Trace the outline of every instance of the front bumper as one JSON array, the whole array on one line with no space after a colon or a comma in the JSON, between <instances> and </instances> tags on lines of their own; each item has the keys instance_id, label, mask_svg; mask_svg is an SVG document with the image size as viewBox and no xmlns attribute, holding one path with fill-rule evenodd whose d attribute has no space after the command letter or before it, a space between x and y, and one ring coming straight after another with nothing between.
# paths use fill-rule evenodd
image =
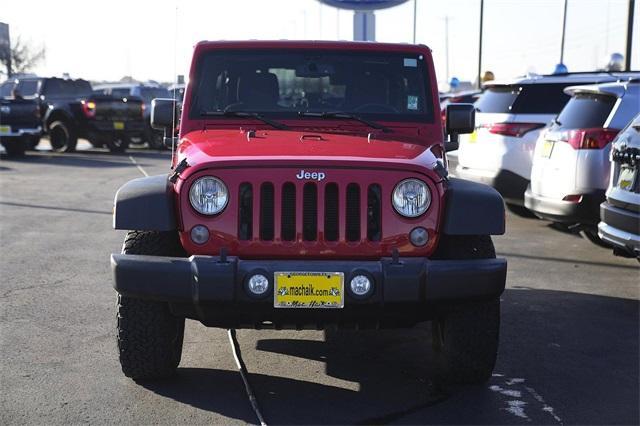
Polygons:
<instances>
[{"instance_id":1,"label":"front bumper","mask_svg":"<svg viewBox=\"0 0 640 426\"><path fill-rule=\"evenodd\" d=\"M598 235L605 241L609 243L614 247L629 256L640 257L640 213L635 212L623 209L613 206L607 202L600 204L600 213L602 220L598 226Z\"/></svg>"},{"instance_id":2,"label":"front bumper","mask_svg":"<svg viewBox=\"0 0 640 426\"><path fill-rule=\"evenodd\" d=\"M507 202L520 205L523 201L523 195L530 182L529 180L517 174L507 170L502 169L494 172L467 168L458 165L454 173L456 177L481 183L491 186L496 189Z\"/></svg>"},{"instance_id":3,"label":"front bumper","mask_svg":"<svg viewBox=\"0 0 640 426\"><path fill-rule=\"evenodd\" d=\"M545 197L532 192L531 188L528 188L525 193L525 207L533 212L541 218L555 222L573 224L596 225L599 221L599 206L605 198L605 190L600 190L587 194L583 194L580 202L565 201L561 199Z\"/></svg>"},{"instance_id":4,"label":"front bumper","mask_svg":"<svg viewBox=\"0 0 640 426\"><path fill-rule=\"evenodd\" d=\"M199 320L207 325L220 327L261 328L268 324L277 328L318 328L330 324L365 324L378 326L408 324L430 319L440 310L449 305L470 300L498 297L505 288L507 263L505 259L459 260L431 260L423 258L384 258L377 261L244 260L236 257L198 256L183 258L117 254L111 255L115 291L125 296L158 301L169 302L175 314ZM255 273L260 273L272 280L275 271L343 272L347 289L351 276L365 272L374 279L374 293L366 300L353 298L346 290L343 309L283 309L273 307L273 281L265 298L257 299L246 293L244 283L247 278Z\"/></svg>"}]
</instances>

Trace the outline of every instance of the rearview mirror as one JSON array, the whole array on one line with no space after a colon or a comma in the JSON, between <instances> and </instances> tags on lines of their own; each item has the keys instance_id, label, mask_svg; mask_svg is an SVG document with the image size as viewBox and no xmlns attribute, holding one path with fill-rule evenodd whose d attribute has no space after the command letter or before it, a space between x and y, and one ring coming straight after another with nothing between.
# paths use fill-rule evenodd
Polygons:
<instances>
[{"instance_id":1,"label":"rearview mirror","mask_svg":"<svg viewBox=\"0 0 640 426\"><path fill-rule=\"evenodd\" d=\"M446 130L449 135L456 134L455 135L472 133L475 129L475 108L473 104L457 103L459 104L449 104L446 108Z\"/></svg>"},{"instance_id":2,"label":"rearview mirror","mask_svg":"<svg viewBox=\"0 0 640 426\"><path fill-rule=\"evenodd\" d=\"M150 123L152 128L159 130L165 130L168 128L173 128L179 118L177 103L174 99L166 98L157 98L152 100L151 105Z\"/></svg>"}]
</instances>

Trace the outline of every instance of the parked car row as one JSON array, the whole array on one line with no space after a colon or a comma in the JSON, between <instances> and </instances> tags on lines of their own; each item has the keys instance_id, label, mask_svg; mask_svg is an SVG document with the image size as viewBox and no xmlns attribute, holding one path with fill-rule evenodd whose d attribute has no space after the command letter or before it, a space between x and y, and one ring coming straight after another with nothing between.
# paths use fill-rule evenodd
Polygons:
<instances>
[{"instance_id":1,"label":"parked car row","mask_svg":"<svg viewBox=\"0 0 640 426\"><path fill-rule=\"evenodd\" d=\"M461 137L456 176L489 184L499 191L510 209L516 214L548 220L565 229L580 233L598 245L613 246L616 254L638 257L640 241L640 202L637 178L638 118L634 119L640 111L640 73L619 72L615 73L580 73L530 77L502 83L491 83L476 103L477 117L476 132Z\"/></svg>"},{"instance_id":2,"label":"parked car row","mask_svg":"<svg viewBox=\"0 0 640 426\"><path fill-rule=\"evenodd\" d=\"M152 99L171 97L171 92L159 85L133 84L102 85L93 88L88 81L57 78L27 77L5 81L0 88L2 107L0 114L0 140L8 155L22 155L26 150L35 148L42 136L48 137L53 150L63 152L75 151L78 138L85 138L95 147L106 147L113 152L124 152L131 143L147 143L151 149L163 149L163 135L150 127L150 107Z\"/></svg>"}]
</instances>

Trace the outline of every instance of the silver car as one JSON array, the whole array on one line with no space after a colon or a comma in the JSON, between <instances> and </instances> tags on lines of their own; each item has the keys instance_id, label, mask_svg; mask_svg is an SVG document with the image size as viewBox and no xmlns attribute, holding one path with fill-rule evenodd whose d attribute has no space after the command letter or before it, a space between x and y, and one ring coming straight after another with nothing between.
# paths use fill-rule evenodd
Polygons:
<instances>
[{"instance_id":1,"label":"silver car","mask_svg":"<svg viewBox=\"0 0 640 426\"><path fill-rule=\"evenodd\" d=\"M613 246L615 254L627 257L636 257L640 262L640 117L640 113L634 119L614 141L611 154L611 171L609 185L606 194L606 201L601 204L600 209L601 221L598 226L599 237Z\"/></svg>"}]
</instances>

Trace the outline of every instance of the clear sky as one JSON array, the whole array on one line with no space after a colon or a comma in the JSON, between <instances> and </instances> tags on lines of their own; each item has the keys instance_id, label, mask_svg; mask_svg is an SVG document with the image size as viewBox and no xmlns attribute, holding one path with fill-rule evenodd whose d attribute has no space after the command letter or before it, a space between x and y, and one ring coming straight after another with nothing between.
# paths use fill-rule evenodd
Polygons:
<instances>
[{"instance_id":1,"label":"clear sky","mask_svg":"<svg viewBox=\"0 0 640 426\"><path fill-rule=\"evenodd\" d=\"M46 59L36 71L43 75L60 75L64 73L92 80L117 80L126 75L142 80L173 81L174 73L187 74L193 45L199 40L236 39L352 39L353 12L340 11L313 0L107 0L24 0L14 1L4 0L0 12L0 22L9 23L12 38L19 36L35 45L46 46ZM527 72L549 73L559 60L563 8L564 0L485 0L483 70L492 70L497 78L507 78ZM417 0L417 42L427 45L433 50L439 81L447 81L446 24L448 16L449 76L472 81L477 73L479 15L479 0ZM565 62L570 71L592 70L603 65L608 53L625 51L628 0L569 0L568 5ZM413 42L413 0L400 6L376 12L377 41ZM640 70L640 1L636 1L634 26L634 54L631 69Z\"/></svg>"}]
</instances>

